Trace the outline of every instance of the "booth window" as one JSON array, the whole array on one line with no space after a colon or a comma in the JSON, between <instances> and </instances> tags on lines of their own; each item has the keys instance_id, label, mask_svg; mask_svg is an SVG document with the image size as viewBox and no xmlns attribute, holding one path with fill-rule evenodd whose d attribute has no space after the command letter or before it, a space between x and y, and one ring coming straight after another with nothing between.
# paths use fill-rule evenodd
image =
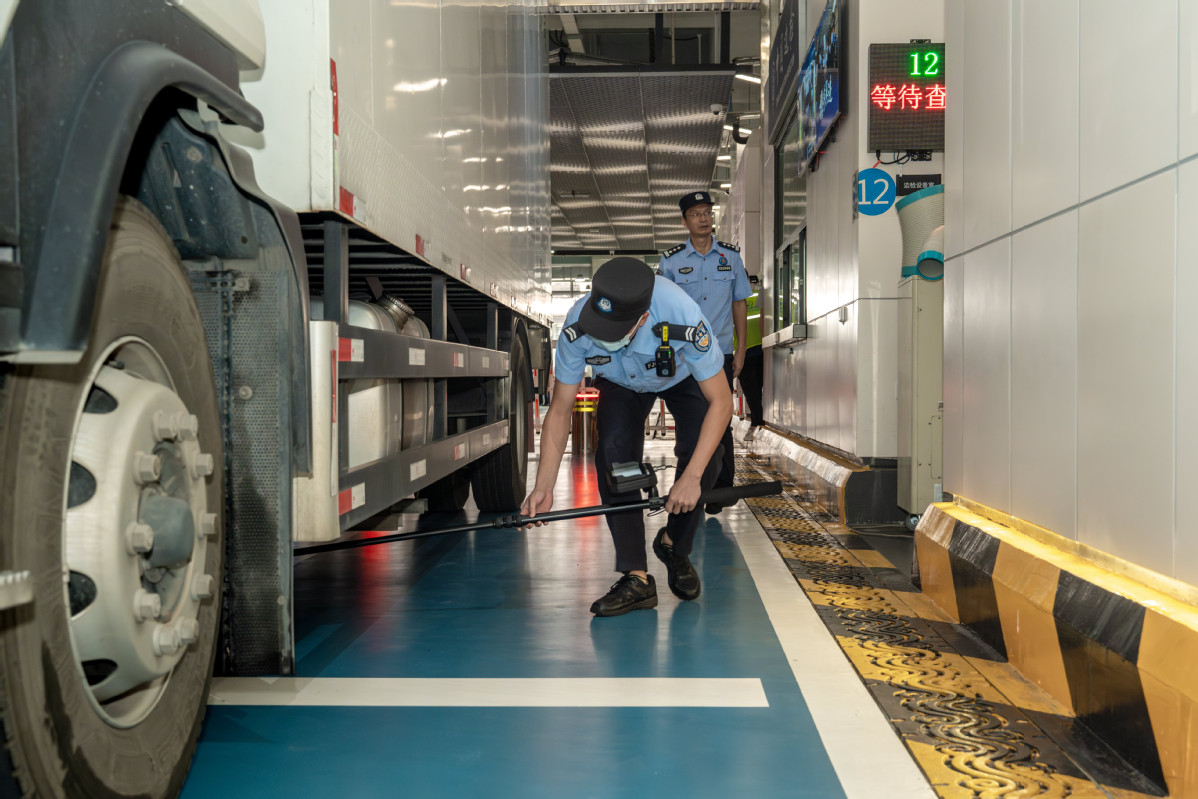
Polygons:
<instances>
[{"instance_id":1,"label":"booth window","mask_svg":"<svg viewBox=\"0 0 1198 799\"><path fill-rule=\"evenodd\" d=\"M775 292L773 313L774 329L777 330L788 325L805 323L805 285L807 204L806 179L799 174L800 145L800 128L798 110L793 108L783 136L776 146L775 205Z\"/></svg>"}]
</instances>

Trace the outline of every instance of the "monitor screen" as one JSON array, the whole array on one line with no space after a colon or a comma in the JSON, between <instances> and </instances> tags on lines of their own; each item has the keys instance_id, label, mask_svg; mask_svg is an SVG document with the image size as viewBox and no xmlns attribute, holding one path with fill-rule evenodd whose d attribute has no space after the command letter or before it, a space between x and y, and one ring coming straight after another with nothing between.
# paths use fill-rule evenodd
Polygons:
<instances>
[{"instance_id":1,"label":"monitor screen","mask_svg":"<svg viewBox=\"0 0 1198 799\"><path fill-rule=\"evenodd\" d=\"M868 152L901 153L912 151L944 151L944 120L946 104L945 75L945 45L941 43L884 43L869 45L869 109L867 147Z\"/></svg>"},{"instance_id":2,"label":"monitor screen","mask_svg":"<svg viewBox=\"0 0 1198 799\"><path fill-rule=\"evenodd\" d=\"M807 52L800 72L798 88L802 147L800 161L800 173L806 171L841 113L841 65L843 0L828 0Z\"/></svg>"}]
</instances>

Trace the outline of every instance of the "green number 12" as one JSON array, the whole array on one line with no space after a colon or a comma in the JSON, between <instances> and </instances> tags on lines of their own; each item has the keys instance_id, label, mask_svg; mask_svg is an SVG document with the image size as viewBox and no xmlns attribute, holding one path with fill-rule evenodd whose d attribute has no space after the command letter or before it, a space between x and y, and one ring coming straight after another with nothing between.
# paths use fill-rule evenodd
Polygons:
<instances>
[{"instance_id":1,"label":"green number 12","mask_svg":"<svg viewBox=\"0 0 1198 799\"><path fill-rule=\"evenodd\" d=\"M933 76L941 74L938 66L939 58L938 54L934 52L923 53L924 68L921 74L919 61L921 54L917 52L909 54L912 60L912 67L911 76Z\"/></svg>"}]
</instances>

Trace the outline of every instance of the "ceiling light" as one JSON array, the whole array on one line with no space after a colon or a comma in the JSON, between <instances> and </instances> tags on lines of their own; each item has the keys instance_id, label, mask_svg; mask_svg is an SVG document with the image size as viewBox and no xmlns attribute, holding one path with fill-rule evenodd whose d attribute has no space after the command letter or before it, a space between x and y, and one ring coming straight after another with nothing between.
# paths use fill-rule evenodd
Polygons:
<instances>
[{"instance_id":1,"label":"ceiling light","mask_svg":"<svg viewBox=\"0 0 1198 799\"><path fill-rule=\"evenodd\" d=\"M753 75L745 74L741 73L737 73L735 76L736 78L748 81L757 84L761 84L762 82L761 78Z\"/></svg>"},{"instance_id":2,"label":"ceiling light","mask_svg":"<svg viewBox=\"0 0 1198 799\"><path fill-rule=\"evenodd\" d=\"M720 183L720 188L724 189L728 189L731 188L732 183Z\"/></svg>"},{"instance_id":3,"label":"ceiling light","mask_svg":"<svg viewBox=\"0 0 1198 799\"><path fill-rule=\"evenodd\" d=\"M731 159L731 155L718 155L716 160L721 161L730 161Z\"/></svg>"}]
</instances>

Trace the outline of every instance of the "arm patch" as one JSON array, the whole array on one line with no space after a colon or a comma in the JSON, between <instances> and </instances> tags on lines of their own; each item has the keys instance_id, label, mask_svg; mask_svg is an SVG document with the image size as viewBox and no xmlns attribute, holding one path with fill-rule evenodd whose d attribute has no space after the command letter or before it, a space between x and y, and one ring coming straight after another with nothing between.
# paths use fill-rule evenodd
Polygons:
<instances>
[{"instance_id":1,"label":"arm patch","mask_svg":"<svg viewBox=\"0 0 1198 799\"><path fill-rule=\"evenodd\" d=\"M706 322L702 321L698 326L691 326L666 323L659 323L651 329L658 338L662 336L663 324L669 324L668 335L669 339L675 341L685 341L691 343L701 352L706 352L710 347L710 335Z\"/></svg>"}]
</instances>

